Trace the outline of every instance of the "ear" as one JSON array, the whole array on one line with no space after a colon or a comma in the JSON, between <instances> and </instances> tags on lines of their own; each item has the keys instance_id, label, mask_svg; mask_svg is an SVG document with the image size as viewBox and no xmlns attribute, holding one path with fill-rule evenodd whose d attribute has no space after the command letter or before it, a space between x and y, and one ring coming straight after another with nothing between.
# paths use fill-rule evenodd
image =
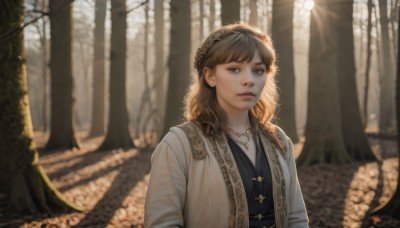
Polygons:
<instances>
[{"instance_id":1,"label":"ear","mask_svg":"<svg viewBox=\"0 0 400 228\"><path fill-rule=\"evenodd\" d=\"M207 67L206 66L203 70L203 74L207 83L210 87L214 87L216 86L215 77L214 71Z\"/></svg>"}]
</instances>

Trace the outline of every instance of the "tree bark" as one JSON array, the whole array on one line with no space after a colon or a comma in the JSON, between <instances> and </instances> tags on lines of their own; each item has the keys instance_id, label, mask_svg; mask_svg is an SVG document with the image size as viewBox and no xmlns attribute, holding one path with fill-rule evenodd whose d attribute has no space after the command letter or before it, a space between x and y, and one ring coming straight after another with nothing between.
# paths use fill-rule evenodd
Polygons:
<instances>
[{"instance_id":1,"label":"tree bark","mask_svg":"<svg viewBox=\"0 0 400 228\"><path fill-rule=\"evenodd\" d=\"M398 174L397 187L395 193L387 203L375 209L371 214L372 215L389 215L394 218L399 219L400 219L400 166L398 166ZM397 129L400 129L400 58L398 58L397 61L397 67L396 90L396 113L397 125ZM399 163L400 165L400 134L397 135L397 136L399 156L398 155ZM400 56L400 45L398 45L397 48L397 55ZM400 43L400 30L398 30L398 43Z\"/></svg>"},{"instance_id":2,"label":"tree bark","mask_svg":"<svg viewBox=\"0 0 400 228\"><path fill-rule=\"evenodd\" d=\"M204 0L199 0L199 23L200 21L199 26L199 39L200 43L203 41L204 37Z\"/></svg>"},{"instance_id":3,"label":"tree bark","mask_svg":"<svg viewBox=\"0 0 400 228\"><path fill-rule=\"evenodd\" d=\"M216 9L215 8L215 0L209 0L210 8L210 14L208 19L209 21L209 32L212 32L215 28Z\"/></svg>"},{"instance_id":4,"label":"tree bark","mask_svg":"<svg viewBox=\"0 0 400 228\"><path fill-rule=\"evenodd\" d=\"M278 124L286 133L294 143L298 143L298 138L296 126L295 111L295 82L293 54L293 24L294 0L273 0L272 29L272 38L274 41L275 47L278 54L278 65L279 69L277 77L277 83L281 93L279 94L280 98L280 109L278 113Z\"/></svg>"},{"instance_id":5,"label":"tree bark","mask_svg":"<svg viewBox=\"0 0 400 228\"><path fill-rule=\"evenodd\" d=\"M126 31L127 27L126 16L126 0L113 0L111 3L111 27L112 31L111 35L110 66L110 86L109 90L110 96L110 111L107 132L106 136L102 144L98 150L108 150L121 148L126 149L132 148L135 146L130 136L128 114L126 103L126 88L125 84L126 78Z\"/></svg>"},{"instance_id":6,"label":"tree bark","mask_svg":"<svg viewBox=\"0 0 400 228\"><path fill-rule=\"evenodd\" d=\"M45 17L41 19L41 26L38 25L37 28L39 34L40 44L40 48L42 55L42 63L41 67L42 67L41 71L43 80L42 99L42 131L45 132L48 130L48 98L49 100L48 91L48 49L47 26L47 22L46 17ZM47 1L43 0L41 2L41 6L40 10L46 11L48 7L46 6L46 2Z\"/></svg>"},{"instance_id":7,"label":"tree bark","mask_svg":"<svg viewBox=\"0 0 400 228\"><path fill-rule=\"evenodd\" d=\"M191 14L190 1L184 0L175 0L170 3L171 28L170 33L170 51L168 59L169 75L167 97L165 124L163 128L163 135L168 132L169 128L183 121L183 106L184 108L183 100L190 82L190 61L191 39Z\"/></svg>"},{"instance_id":8,"label":"tree bark","mask_svg":"<svg viewBox=\"0 0 400 228\"><path fill-rule=\"evenodd\" d=\"M364 96L363 103L364 128L365 130L368 125L368 118L369 120L368 113L368 106L369 88L371 61L371 57L372 53L371 49L371 45L372 33L371 35L372 27L372 16L373 4L372 0L368 0L368 12L367 33L367 50L365 76Z\"/></svg>"},{"instance_id":9,"label":"tree bark","mask_svg":"<svg viewBox=\"0 0 400 228\"><path fill-rule=\"evenodd\" d=\"M144 121L144 119L149 120L155 118L151 118L151 112L152 114L154 109L153 102L151 90L149 82L148 65L148 61L149 39L149 4L145 4L145 10L144 8L145 14L144 34L143 61L144 83L144 89L139 106L138 115L136 123L136 136L141 137L142 136L146 136L149 121ZM147 137L144 137L144 141L145 147L149 147L152 142L148 142Z\"/></svg>"},{"instance_id":10,"label":"tree bark","mask_svg":"<svg viewBox=\"0 0 400 228\"><path fill-rule=\"evenodd\" d=\"M155 32L154 36L155 48L155 61L154 70L156 101L158 117L162 120L164 116L165 104L165 85L166 65L164 51L164 45L165 41L164 36L164 1L154 1L154 16ZM161 134L161 130L159 133Z\"/></svg>"},{"instance_id":11,"label":"tree bark","mask_svg":"<svg viewBox=\"0 0 400 228\"><path fill-rule=\"evenodd\" d=\"M46 146L46 150L79 148L79 142L75 135L74 121L75 117L74 109L73 84L72 43L72 4L70 0L49 0L51 35L51 45L50 49L51 55L50 65L51 75L51 117L50 136Z\"/></svg>"},{"instance_id":12,"label":"tree bark","mask_svg":"<svg viewBox=\"0 0 400 228\"><path fill-rule=\"evenodd\" d=\"M95 20L94 39L93 50L94 48L93 79L92 115L91 122L92 120L91 127L90 136L94 137L102 135L105 133L105 23L107 0L97 0L95 3Z\"/></svg>"},{"instance_id":13,"label":"tree bark","mask_svg":"<svg viewBox=\"0 0 400 228\"><path fill-rule=\"evenodd\" d=\"M390 45L388 23L389 23L387 13L387 0L379 0L379 6L381 34L381 53L382 73L380 81L380 118L379 123L380 133L384 134L393 133L394 109L394 81L395 83L392 67L393 62L392 60L392 56L390 52Z\"/></svg>"},{"instance_id":14,"label":"tree bark","mask_svg":"<svg viewBox=\"0 0 400 228\"><path fill-rule=\"evenodd\" d=\"M335 4L333 8L337 15L342 15L339 17L335 17L336 29L338 35L337 40L338 48L337 73L339 89L341 115L342 119L342 128L346 149L354 161L370 161L376 159L367 141L361 119L358 99L357 95L356 76L356 72L354 52L353 29L353 0L340 0L330 4Z\"/></svg>"},{"instance_id":15,"label":"tree bark","mask_svg":"<svg viewBox=\"0 0 400 228\"><path fill-rule=\"evenodd\" d=\"M222 25L225 25L237 22L240 22L240 0L221 0L221 19Z\"/></svg>"},{"instance_id":16,"label":"tree bark","mask_svg":"<svg viewBox=\"0 0 400 228\"><path fill-rule=\"evenodd\" d=\"M393 50L392 54L392 55L395 60L397 56L395 51L394 50L397 50L397 39L395 38L396 36L396 22L398 22L398 16L399 18L398 12L399 4L400 0L391 0L390 13L390 19L389 21L391 29L392 45L390 46L392 46L391 50Z\"/></svg>"},{"instance_id":17,"label":"tree bark","mask_svg":"<svg viewBox=\"0 0 400 228\"><path fill-rule=\"evenodd\" d=\"M340 98L338 85L337 70L338 48L336 39L338 35L335 29L334 16L331 12L333 7L329 0L316 0L315 5L311 12L310 33L309 68L309 81L307 123L305 135L306 139L303 149L297 161L299 166L320 163L334 163L339 164L351 162L351 158L346 149L341 128L342 124L340 108Z\"/></svg>"},{"instance_id":18,"label":"tree bark","mask_svg":"<svg viewBox=\"0 0 400 228\"><path fill-rule=\"evenodd\" d=\"M0 162L0 193L4 193L8 202L5 209L5 216L22 216L36 214L70 212L78 210L78 207L66 201L61 194L57 191L48 178L39 163L39 158L37 149L33 139L33 132L28 97L23 40L23 32L16 32L7 39L0 41L0 118L0 153L1 157ZM0 34L5 34L13 29L23 24L24 4L22 0L4 2L0 8Z\"/></svg>"}]
</instances>

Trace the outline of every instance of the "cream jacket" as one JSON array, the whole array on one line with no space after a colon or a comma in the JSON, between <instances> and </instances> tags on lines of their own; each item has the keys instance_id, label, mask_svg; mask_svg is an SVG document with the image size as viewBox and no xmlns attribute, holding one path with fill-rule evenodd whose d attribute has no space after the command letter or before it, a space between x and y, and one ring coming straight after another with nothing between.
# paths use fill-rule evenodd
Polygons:
<instances>
[{"instance_id":1,"label":"cream jacket","mask_svg":"<svg viewBox=\"0 0 400 228\"><path fill-rule=\"evenodd\" d=\"M249 227L246 195L236 163L225 138L218 140L204 137L199 128L190 122L172 128L159 144L152 155L150 177L145 205L144 227L211 227L215 228L224 227ZM292 144L289 138L279 129L279 137L286 150L282 152L268 140L266 131L260 129L258 133L265 151L270 166L273 183L273 191L276 227L308 227L308 218L297 176Z\"/></svg>"}]
</instances>

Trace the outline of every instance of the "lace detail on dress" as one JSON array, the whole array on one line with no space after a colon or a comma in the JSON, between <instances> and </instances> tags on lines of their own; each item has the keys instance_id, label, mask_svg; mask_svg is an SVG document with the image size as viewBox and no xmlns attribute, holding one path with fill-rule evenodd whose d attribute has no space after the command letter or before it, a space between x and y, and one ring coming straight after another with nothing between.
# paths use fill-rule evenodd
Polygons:
<instances>
[{"instance_id":1,"label":"lace detail on dress","mask_svg":"<svg viewBox=\"0 0 400 228\"><path fill-rule=\"evenodd\" d=\"M179 127L184 131L188 138L191 149L192 154L195 159L200 160L206 158L208 154L206 149L205 146L204 142L199 134L198 130L196 128L195 124L191 122L188 122L178 126Z\"/></svg>"},{"instance_id":2,"label":"lace detail on dress","mask_svg":"<svg viewBox=\"0 0 400 228\"><path fill-rule=\"evenodd\" d=\"M286 135L284 135L283 131L278 127L276 127L276 133L270 132L264 125L260 124L259 123L259 128L261 132L266 138L270 140L270 141L278 151L280 151L283 157L286 159L288 158L287 143Z\"/></svg>"},{"instance_id":3,"label":"lace detail on dress","mask_svg":"<svg viewBox=\"0 0 400 228\"><path fill-rule=\"evenodd\" d=\"M277 146L270 141L269 137L266 136L267 132L265 132L261 127L261 133L265 136L260 138L264 146L265 151L268 161L270 165L273 184L274 205L275 209L275 217L276 227L280 228L285 226L288 215L288 211L286 201L286 190L284 176L282 167L279 161L279 151L283 155L284 159L287 153L280 151Z\"/></svg>"},{"instance_id":4,"label":"lace detail on dress","mask_svg":"<svg viewBox=\"0 0 400 228\"><path fill-rule=\"evenodd\" d=\"M210 141L213 148L213 152L221 168L225 183L227 188L230 208L229 227L248 227L249 223L248 219L247 206L247 201L244 189L239 172L236 166L236 164L232 155L228 153L228 144L226 138L217 141L220 147L219 150L216 139L209 137L209 141Z\"/></svg>"}]
</instances>

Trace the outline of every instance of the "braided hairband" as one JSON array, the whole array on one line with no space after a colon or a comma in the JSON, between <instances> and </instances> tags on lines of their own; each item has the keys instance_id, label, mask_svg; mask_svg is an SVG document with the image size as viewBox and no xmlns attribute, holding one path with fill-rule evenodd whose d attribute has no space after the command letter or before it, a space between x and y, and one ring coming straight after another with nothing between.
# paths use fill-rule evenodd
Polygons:
<instances>
[{"instance_id":1,"label":"braided hairband","mask_svg":"<svg viewBox=\"0 0 400 228\"><path fill-rule=\"evenodd\" d=\"M232 34L238 34L241 32L235 31L226 31L226 30L214 34L209 38L208 42L205 43L199 48L197 50L194 62L194 66L197 70L200 78L202 71L202 66L204 62L206 56L213 45L219 41Z\"/></svg>"}]
</instances>

